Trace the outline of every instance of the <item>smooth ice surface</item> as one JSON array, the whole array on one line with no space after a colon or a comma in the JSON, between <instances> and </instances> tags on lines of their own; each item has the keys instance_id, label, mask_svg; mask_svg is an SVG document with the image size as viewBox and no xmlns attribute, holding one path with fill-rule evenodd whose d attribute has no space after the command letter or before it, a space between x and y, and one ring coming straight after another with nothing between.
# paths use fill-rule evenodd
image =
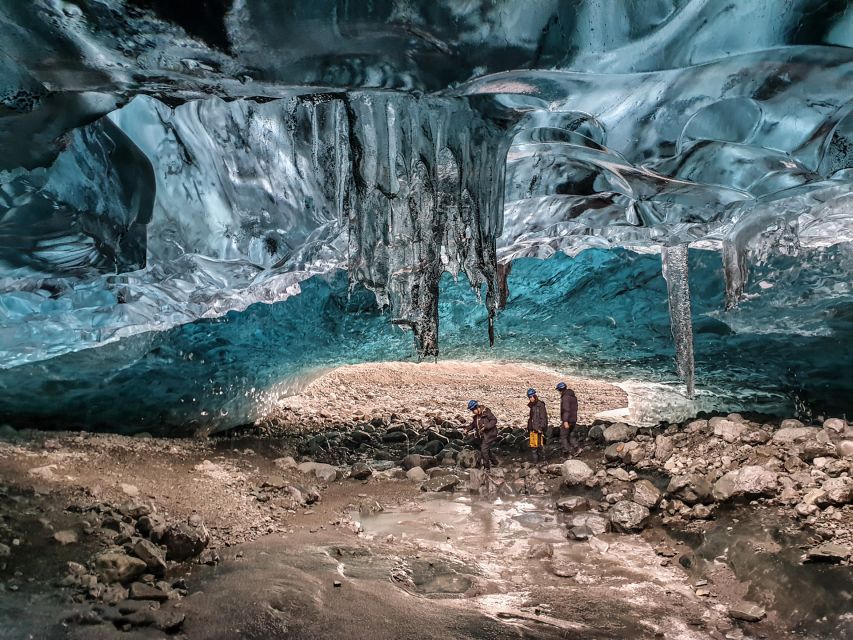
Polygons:
<instances>
[{"instance_id":1,"label":"smooth ice surface","mask_svg":"<svg viewBox=\"0 0 853 640\"><path fill-rule=\"evenodd\" d=\"M528 328L530 349L523 349L516 328L543 303L518 271L524 258L547 259L556 296L578 296L572 287L617 292L636 276L632 270L603 269L576 282L573 266L587 274L588 248L635 250L637 266L649 258L667 265L669 296L652 300L673 319L652 359L641 356L650 327L604 323L646 298L590 298L584 324L573 324L568 342L585 344L583 361L642 379L671 380L673 351L689 397L695 376L699 403L711 381L723 380L715 394L728 398L725 378L715 378L722 362L736 362L744 397L788 397L806 408L850 410L837 399L849 385L835 355L850 347L850 248L853 242L853 47L853 18L845 1L710 2L706 0L486 2L468 0L280 3L267 0L212 0L196 7L158 0L0 0L0 327L0 366L8 380L28 380L60 406L106 397L120 387L80 382L78 370L107 379L123 370L139 389L157 368L146 355L131 369L122 358L150 340L167 342L177 354L196 329L223 318L233 335L222 350L226 395L243 394L222 424L253 416L260 391L291 384L313 366L287 351L314 352L291 336L253 376L234 364L246 348L279 333L282 309L301 314L298 299L346 269L349 287L388 311L380 320L413 330L415 354L474 353L495 340L493 355L562 364L545 325ZM172 425L202 414L185 399L205 395L181 376L157 397ZM350 336L315 363L386 357L384 349ZM772 361L785 338L792 345L815 339L814 353L793 353L785 376ZM714 309L698 298L713 279L726 293ZM35 396L10 401L5 412L14 419L26 415ZM686 259L688 246L704 249L699 272ZM443 297L466 294L449 316ZM709 344L701 335L710 325L720 338ZM276 303L267 316L251 304ZM460 275L460 285L447 286L447 273Z\"/></svg>"}]
</instances>

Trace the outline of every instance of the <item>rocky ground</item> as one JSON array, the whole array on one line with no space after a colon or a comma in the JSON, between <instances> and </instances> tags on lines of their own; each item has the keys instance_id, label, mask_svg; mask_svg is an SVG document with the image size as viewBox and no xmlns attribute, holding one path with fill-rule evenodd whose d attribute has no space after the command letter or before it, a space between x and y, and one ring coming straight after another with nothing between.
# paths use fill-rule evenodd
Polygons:
<instances>
[{"instance_id":1,"label":"rocky ground","mask_svg":"<svg viewBox=\"0 0 853 640\"><path fill-rule=\"evenodd\" d=\"M429 424L436 418L462 423L471 421L465 405L472 398L490 407L504 425L526 426L527 412L526 389L536 388L554 420L559 416L559 396L554 386L563 379L575 392L580 400L579 422L590 424L599 412L627 407L627 394L617 387L601 381L561 376L548 369L513 363L443 361L439 363L369 363L340 367L317 378L300 394L289 398L260 423L274 434L282 426L287 434L295 429L325 429L331 427L356 427L377 417L415 425Z\"/></svg>"},{"instance_id":2,"label":"rocky ground","mask_svg":"<svg viewBox=\"0 0 853 640\"><path fill-rule=\"evenodd\" d=\"M750 420L735 414L649 428L589 419L596 384L611 401L598 401L602 410L619 407L621 392L605 385L572 380L584 406L586 451L577 459L564 460L550 445L547 465L527 464L515 386L553 387L556 380L544 372L490 369L478 390L458 369L422 375L422 391L410 366L392 365L371 383L369 371L353 367L326 376L359 400L321 402L328 385L319 381L282 413L292 425L272 419L228 437L187 440L72 433L0 431L0 637L65 638L159 637L216 638L312 638L344 633L355 638L843 638L852 633L853 431L840 419L807 426L797 421ZM501 417L500 468L487 475L477 468L478 454L464 439L460 401L480 397ZM392 403L397 392L416 402Z\"/></svg>"}]
</instances>

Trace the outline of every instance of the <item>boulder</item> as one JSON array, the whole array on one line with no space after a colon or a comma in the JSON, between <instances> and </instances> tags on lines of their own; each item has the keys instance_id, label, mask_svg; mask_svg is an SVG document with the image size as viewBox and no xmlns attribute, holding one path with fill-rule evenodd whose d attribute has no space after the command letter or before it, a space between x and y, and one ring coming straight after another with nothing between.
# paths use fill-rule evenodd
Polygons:
<instances>
[{"instance_id":1,"label":"boulder","mask_svg":"<svg viewBox=\"0 0 853 640\"><path fill-rule=\"evenodd\" d=\"M814 427L805 427L801 426L797 427L790 426L781 428L774 433L772 437L772 442L783 443L789 443L800 442L814 438L821 429ZM782 425L789 421L785 420ZM794 421L800 424L799 421Z\"/></svg>"},{"instance_id":2,"label":"boulder","mask_svg":"<svg viewBox=\"0 0 853 640\"><path fill-rule=\"evenodd\" d=\"M660 491L648 480L642 479L634 483L633 488L632 500L640 505L650 509L655 507L659 503L661 496Z\"/></svg>"},{"instance_id":3,"label":"boulder","mask_svg":"<svg viewBox=\"0 0 853 640\"><path fill-rule=\"evenodd\" d=\"M609 512L610 521L616 531L629 532L642 530L650 516L650 512L648 508L635 502L627 500L622 500L613 505Z\"/></svg>"},{"instance_id":4,"label":"boulder","mask_svg":"<svg viewBox=\"0 0 853 640\"><path fill-rule=\"evenodd\" d=\"M338 471L336 467L328 464L313 462L305 462L297 465L297 470L306 474L313 474L320 480L324 482L334 482L338 477Z\"/></svg>"},{"instance_id":5,"label":"boulder","mask_svg":"<svg viewBox=\"0 0 853 640\"><path fill-rule=\"evenodd\" d=\"M605 459L609 461L621 461L622 457L622 453L624 449L625 444L621 442L617 442L607 446L604 451Z\"/></svg>"},{"instance_id":6,"label":"boulder","mask_svg":"<svg viewBox=\"0 0 853 640\"><path fill-rule=\"evenodd\" d=\"M607 475L614 478L619 481L623 482L627 482L631 481L631 474L622 467L614 467L606 470Z\"/></svg>"},{"instance_id":7,"label":"boulder","mask_svg":"<svg viewBox=\"0 0 853 640\"><path fill-rule=\"evenodd\" d=\"M436 456L444 449L445 443L439 440L434 439L429 441L423 446L423 450L428 454L432 456Z\"/></svg>"},{"instance_id":8,"label":"boulder","mask_svg":"<svg viewBox=\"0 0 853 640\"><path fill-rule=\"evenodd\" d=\"M179 522L168 526L163 535L162 542L167 550L166 558L169 560L182 561L198 555L204 550L210 540L210 535L202 523L190 517L190 522Z\"/></svg>"},{"instance_id":9,"label":"boulder","mask_svg":"<svg viewBox=\"0 0 853 640\"><path fill-rule=\"evenodd\" d=\"M670 495L690 505L701 503L709 502L711 498L713 487L706 477L698 474L689 474L687 475L675 476L671 479L666 491Z\"/></svg>"},{"instance_id":10,"label":"boulder","mask_svg":"<svg viewBox=\"0 0 853 640\"><path fill-rule=\"evenodd\" d=\"M713 435L721 438L728 443L733 443L738 441L747 428L744 424L724 419L713 422Z\"/></svg>"},{"instance_id":11,"label":"boulder","mask_svg":"<svg viewBox=\"0 0 853 640\"><path fill-rule=\"evenodd\" d=\"M135 544L133 548L133 554L145 563L150 573L159 576L163 575L166 569L164 554L161 548L148 540L140 539Z\"/></svg>"},{"instance_id":12,"label":"boulder","mask_svg":"<svg viewBox=\"0 0 853 640\"><path fill-rule=\"evenodd\" d=\"M843 457L853 457L853 440L843 440L836 443L836 452L838 456Z\"/></svg>"},{"instance_id":13,"label":"boulder","mask_svg":"<svg viewBox=\"0 0 853 640\"><path fill-rule=\"evenodd\" d=\"M782 420L780 425L780 429L796 429L804 427L804 425L801 421L797 419L790 418Z\"/></svg>"},{"instance_id":14,"label":"boulder","mask_svg":"<svg viewBox=\"0 0 853 640\"><path fill-rule=\"evenodd\" d=\"M421 490L431 492L447 492L452 491L458 485L460 481L458 477L454 475L444 475L432 478L428 480L422 485Z\"/></svg>"},{"instance_id":15,"label":"boulder","mask_svg":"<svg viewBox=\"0 0 853 640\"><path fill-rule=\"evenodd\" d=\"M631 439L636 434L637 429L624 423L615 423L604 429L603 434L604 441L608 443L619 442L623 442Z\"/></svg>"},{"instance_id":16,"label":"boulder","mask_svg":"<svg viewBox=\"0 0 853 640\"><path fill-rule=\"evenodd\" d=\"M276 467L280 469L285 470L296 468L298 466L296 462L293 457L289 456L284 456L286 457L278 458L273 461Z\"/></svg>"},{"instance_id":17,"label":"boulder","mask_svg":"<svg viewBox=\"0 0 853 640\"><path fill-rule=\"evenodd\" d=\"M406 471L406 477L410 480L417 482L422 482L427 479L427 475L425 471L420 467L414 467Z\"/></svg>"},{"instance_id":18,"label":"boulder","mask_svg":"<svg viewBox=\"0 0 853 640\"><path fill-rule=\"evenodd\" d=\"M826 494L827 501L831 504L840 506L846 504L853 503L853 479L846 477L840 477L836 478L832 478L824 482L820 489Z\"/></svg>"},{"instance_id":19,"label":"boulder","mask_svg":"<svg viewBox=\"0 0 853 640\"><path fill-rule=\"evenodd\" d=\"M645 452L641 445L637 442L632 440L624 443L621 450L621 458L624 463L627 464L633 465L639 462L645 458Z\"/></svg>"},{"instance_id":20,"label":"boulder","mask_svg":"<svg viewBox=\"0 0 853 640\"><path fill-rule=\"evenodd\" d=\"M828 431L836 433L843 433L846 431L847 425L846 421L842 419L836 418L829 418L823 422L823 428Z\"/></svg>"},{"instance_id":21,"label":"boulder","mask_svg":"<svg viewBox=\"0 0 853 640\"><path fill-rule=\"evenodd\" d=\"M720 478L713 486L713 496L715 500L724 501L734 497L742 497L771 496L776 494L777 489L778 473L760 466L749 465L727 473Z\"/></svg>"},{"instance_id":22,"label":"boulder","mask_svg":"<svg viewBox=\"0 0 853 640\"><path fill-rule=\"evenodd\" d=\"M373 469L367 464L363 462L358 462L353 464L350 470L350 477L357 480L365 480L370 478L373 474Z\"/></svg>"},{"instance_id":23,"label":"boulder","mask_svg":"<svg viewBox=\"0 0 853 640\"><path fill-rule=\"evenodd\" d=\"M593 441L597 442L601 442L605 439L603 433L605 428L602 424L597 424L590 427L588 431L588 438Z\"/></svg>"},{"instance_id":24,"label":"boulder","mask_svg":"<svg viewBox=\"0 0 853 640\"><path fill-rule=\"evenodd\" d=\"M574 513L587 511L589 508L589 501L585 498L577 496L572 496L570 497L562 498L556 502L556 508L560 511L568 513Z\"/></svg>"},{"instance_id":25,"label":"boulder","mask_svg":"<svg viewBox=\"0 0 853 640\"><path fill-rule=\"evenodd\" d=\"M578 540L585 540L593 536L600 535L607 532L609 528L609 520L599 514L588 512L583 513L576 513L569 518L566 523L568 530L567 537Z\"/></svg>"},{"instance_id":26,"label":"boulder","mask_svg":"<svg viewBox=\"0 0 853 640\"><path fill-rule=\"evenodd\" d=\"M105 551L96 556L94 560L95 570L103 583L108 584L115 582L127 583L131 581L145 573L147 566L145 562L138 558L132 557L120 551Z\"/></svg>"},{"instance_id":27,"label":"boulder","mask_svg":"<svg viewBox=\"0 0 853 640\"><path fill-rule=\"evenodd\" d=\"M655 443L654 458L662 462L666 462L671 456L674 450L674 446L672 438L664 435L658 435L655 439Z\"/></svg>"},{"instance_id":28,"label":"boulder","mask_svg":"<svg viewBox=\"0 0 853 640\"><path fill-rule=\"evenodd\" d=\"M594 475L593 471L587 464L580 460L570 459L562 464L562 474L564 484L571 486L581 484Z\"/></svg>"},{"instance_id":29,"label":"boulder","mask_svg":"<svg viewBox=\"0 0 853 640\"><path fill-rule=\"evenodd\" d=\"M479 451L472 449L465 449L467 450L460 451L457 456L456 461L459 466L464 469L470 469L475 468L479 465L481 456Z\"/></svg>"}]
</instances>

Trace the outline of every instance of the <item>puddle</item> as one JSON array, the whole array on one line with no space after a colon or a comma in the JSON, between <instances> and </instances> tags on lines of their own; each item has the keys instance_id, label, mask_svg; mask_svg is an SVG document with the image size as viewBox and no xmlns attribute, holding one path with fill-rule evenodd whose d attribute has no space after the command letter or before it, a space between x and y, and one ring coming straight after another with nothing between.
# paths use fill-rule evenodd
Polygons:
<instances>
[{"instance_id":1,"label":"puddle","mask_svg":"<svg viewBox=\"0 0 853 640\"><path fill-rule=\"evenodd\" d=\"M786 625L795 632L812 635L824 639L841 639L853 637L853 570L850 566L823 564L801 564L799 559L809 539L804 532L786 530L791 518L768 511L760 511L750 508L734 508L720 513L712 528L700 535L684 536L685 541L694 549L696 556L708 563L725 563L739 580L749 585L748 598L775 612Z\"/></svg>"}]
</instances>

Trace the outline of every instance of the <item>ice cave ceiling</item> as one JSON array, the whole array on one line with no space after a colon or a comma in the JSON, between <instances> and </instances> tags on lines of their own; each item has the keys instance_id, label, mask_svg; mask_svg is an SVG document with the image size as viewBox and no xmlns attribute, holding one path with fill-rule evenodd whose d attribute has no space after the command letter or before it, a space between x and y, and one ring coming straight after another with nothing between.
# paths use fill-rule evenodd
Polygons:
<instances>
[{"instance_id":1,"label":"ice cave ceiling","mask_svg":"<svg viewBox=\"0 0 853 640\"><path fill-rule=\"evenodd\" d=\"M0 422L134 430L232 426L256 417L271 397L321 367L349 361L436 355L527 359L582 373L675 382L677 372L700 407L753 409L796 404L801 411L850 411L853 388L849 368L853 347L853 10L843 0L574 0L404 0L281 2L268 0L0 0ZM413 330L415 348L394 324Z\"/></svg>"}]
</instances>

